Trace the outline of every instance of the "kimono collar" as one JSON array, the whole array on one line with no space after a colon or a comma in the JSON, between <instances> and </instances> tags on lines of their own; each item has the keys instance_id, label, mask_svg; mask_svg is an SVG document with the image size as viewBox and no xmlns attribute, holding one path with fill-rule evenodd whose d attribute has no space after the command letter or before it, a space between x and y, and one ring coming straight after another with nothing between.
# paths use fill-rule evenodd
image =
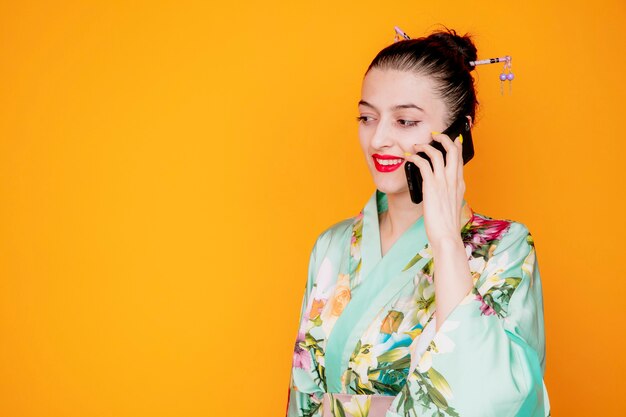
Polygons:
<instances>
[{"instance_id":1,"label":"kimono collar","mask_svg":"<svg viewBox=\"0 0 626 417\"><path fill-rule=\"evenodd\" d=\"M382 259L380 236L379 221L378 214L388 210L388 203L386 194L377 189L370 198L363 210L363 215L364 219L363 230L364 241L361 248L362 258L361 272L366 276L376 263ZM389 255L395 258L397 251L403 251L397 246L402 246L414 240L417 235L426 234L424 224L424 216L420 216L403 234L393 245L385 256ZM467 230L470 226L473 215L473 211L464 198L462 203L461 216L462 229L458 232L461 234ZM408 259L414 255L412 253ZM418 250L421 248L414 248Z\"/></svg>"},{"instance_id":2,"label":"kimono collar","mask_svg":"<svg viewBox=\"0 0 626 417\"><path fill-rule=\"evenodd\" d=\"M387 210L388 210L388 203L386 193L379 191L377 188L374 194L368 203L368 205L375 201L376 205L377 213L379 214ZM462 202L461 213L461 219L462 229L464 229L472 219L474 213L473 211L465 199L464 198Z\"/></svg>"},{"instance_id":3,"label":"kimono collar","mask_svg":"<svg viewBox=\"0 0 626 417\"><path fill-rule=\"evenodd\" d=\"M327 340L325 354L327 392L340 393L343 389L342 375L348 367L351 356L360 339L384 306L388 305L395 296L407 285L415 279L417 271L424 267L431 259L433 255L428 255L428 242L424 222L424 216L421 216L403 232L383 257L381 251L379 224L378 214L388 209L386 194L376 190L363 210L362 215L356 216L353 225L349 249L343 258L348 264L350 288L358 288L351 296L349 301L333 325ZM471 210L464 200L463 221L467 222L471 216Z\"/></svg>"}]
</instances>

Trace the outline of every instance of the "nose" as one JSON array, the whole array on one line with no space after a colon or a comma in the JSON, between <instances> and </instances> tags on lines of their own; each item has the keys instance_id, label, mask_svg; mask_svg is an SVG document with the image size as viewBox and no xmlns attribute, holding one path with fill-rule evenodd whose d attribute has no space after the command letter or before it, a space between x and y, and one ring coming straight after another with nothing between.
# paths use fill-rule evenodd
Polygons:
<instances>
[{"instance_id":1,"label":"nose","mask_svg":"<svg viewBox=\"0 0 626 417\"><path fill-rule=\"evenodd\" d=\"M391 131L390 127L387 122L381 120L377 125L372 138L371 143L372 147L379 149L393 145L393 139L391 136Z\"/></svg>"}]
</instances>

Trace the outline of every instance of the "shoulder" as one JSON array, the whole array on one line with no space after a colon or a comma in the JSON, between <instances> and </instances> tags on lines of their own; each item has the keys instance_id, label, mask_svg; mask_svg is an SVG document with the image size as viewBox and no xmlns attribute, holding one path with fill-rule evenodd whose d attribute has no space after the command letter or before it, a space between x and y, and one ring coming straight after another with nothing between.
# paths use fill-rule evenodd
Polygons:
<instances>
[{"instance_id":1,"label":"shoulder","mask_svg":"<svg viewBox=\"0 0 626 417\"><path fill-rule=\"evenodd\" d=\"M327 265L326 272L329 266L331 270L338 267L348 245L350 245L353 227L358 220L359 215L336 222L322 231L317 237L310 254L309 273L310 279L316 279L319 271L323 264Z\"/></svg>"},{"instance_id":2,"label":"shoulder","mask_svg":"<svg viewBox=\"0 0 626 417\"><path fill-rule=\"evenodd\" d=\"M469 227L464 231L463 238L465 244L472 246L472 251L479 250L485 251L484 255L488 258L499 253L516 248L529 250L534 247L534 241L531 232L525 223L518 221L504 218L500 219L474 212Z\"/></svg>"},{"instance_id":3,"label":"shoulder","mask_svg":"<svg viewBox=\"0 0 626 417\"><path fill-rule=\"evenodd\" d=\"M352 235L353 226L359 219L359 215L357 215L337 222L331 225L318 234L314 246L314 251L318 252L323 252L333 245L344 243L348 237Z\"/></svg>"},{"instance_id":4,"label":"shoulder","mask_svg":"<svg viewBox=\"0 0 626 417\"><path fill-rule=\"evenodd\" d=\"M466 249L471 246L470 269L474 279L475 293L480 301L482 314L503 317L509 316L509 302L514 294L519 293L519 288L529 288L533 279L532 272L534 267L535 257L533 240L528 227L522 222L509 219L495 219L491 217L482 215L475 215L472 224L472 234L466 243Z\"/></svg>"}]
</instances>

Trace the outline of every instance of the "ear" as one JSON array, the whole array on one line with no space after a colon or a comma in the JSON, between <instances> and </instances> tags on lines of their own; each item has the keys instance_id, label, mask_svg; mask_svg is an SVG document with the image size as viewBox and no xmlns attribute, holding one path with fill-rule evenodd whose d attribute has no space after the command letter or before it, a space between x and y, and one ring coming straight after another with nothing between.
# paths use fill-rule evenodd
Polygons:
<instances>
[{"instance_id":1,"label":"ear","mask_svg":"<svg viewBox=\"0 0 626 417\"><path fill-rule=\"evenodd\" d=\"M471 116L467 115L466 116L468 120L470 125L470 130L473 126L473 122Z\"/></svg>"}]
</instances>

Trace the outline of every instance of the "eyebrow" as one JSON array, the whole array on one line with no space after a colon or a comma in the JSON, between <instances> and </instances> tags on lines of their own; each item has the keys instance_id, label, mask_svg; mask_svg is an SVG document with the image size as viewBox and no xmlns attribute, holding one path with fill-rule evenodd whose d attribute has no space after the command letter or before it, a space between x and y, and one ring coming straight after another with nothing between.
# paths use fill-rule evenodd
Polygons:
<instances>
[{"instance_id":1,"label":"eyebrow","mask_svg":"<svg viewBox=\"0 0 626 417\"><path fill-rule=\"evenodd\" d=\"M396 110L408 108L414 108L424 112L424 110L420 107L414 104L410 103L406 104L404 104L396 105L391 108L391 110ZM377 111L376 107L369 103L363 100L358 101L358 105L361 105L369 107Z\"/></svg>"}]
</instances>

